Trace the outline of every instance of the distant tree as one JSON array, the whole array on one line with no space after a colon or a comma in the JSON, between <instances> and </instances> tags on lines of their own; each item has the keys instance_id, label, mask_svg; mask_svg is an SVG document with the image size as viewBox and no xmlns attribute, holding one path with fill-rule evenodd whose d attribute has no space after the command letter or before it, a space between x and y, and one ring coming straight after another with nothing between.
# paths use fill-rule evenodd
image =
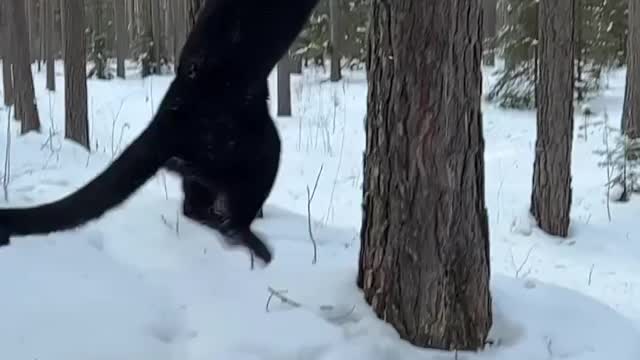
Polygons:
<instances>
[{"instance_id":1,"label":"distant tree","mask_svg":"<svg viewBox=\"0 0 640 360\"><path fill-rule=\"evenodd\" d=\"M640 0L629 0L629 8L628 15L629 23L627 59L627 86L625 100L626 107L623 110L623 116L627 116L624 129L627 136L631 139L636 139L640 138Z\"/></svg>"},{"instance_id":2,"label":"distant tree","mask_svg":"<svg viewBox=\"0 0 640 360\"><path fill-rule=\"evenodd\" d=\"M537 130L531 202L531 212L541 229L549 234L564 237L568 235L572 195L571 182L571 159L574 119L573 97L574 93L575 22L576 16L576 0L541 0L539 17L540 55L540 78L538 91L539 103L537 110Z\"/></svg>"},{"instance_id":3,"label":"distant tree","mask_svg":"<svg viewBox=\"0 0 640 360\"><path fill-rule=\"evenodd\" d=\"M536 86L537 52L537 30L538 0L505 0L507 9L505 18L506 23L498 33L496 40L504 59L504 67L497 70L498 79L489 90L487 97L489 101L496 102L499 106L507 108L526 109L534 108L536 103L535 90Z\"/></svg>"},{"instance_id":4,"label":"distant tree","mask_svg":"<svg viewBox=\"0 0 640 360\"><path fill-rule=\"evenodd\" d=\"M127 32L126 5L125 0L114 0L114 15L116 32L115 30L116 38L116 76L123 79L126 77L125 60L128 54L129 46L128 42L129 38Z\"/></svg>"},{"instance_id":5,"label":"distant tree","mask_svg":"<svg viewBox=\"0 0 640 360\"><path fill-rule=\"evenodd\" d=\"M31 61L28 30L25 4L23 0L8 0L8 15L12 39L11 43L14 62L13 65L14 89L15 93L15 112L16 118L21 120L21 132L22 134L32 131L40 131L40 121L35 97L35 93L31 68Z\"/></svg>"},{"instance_id":6,"label":"distant tree","mask_svg":"<svg viewBox=\"0 0 640 360\"><path fill-rule=\"evenodd\" d=\"M536 107L536 91L539 43L538 38L538 0L501 0L498 5L501 25L497 37L497 45L504 58L505 66L497 71L498 79L489 90L486 98L505 108L531 109ZM627 0L578 0L576 7L576 44L574 60L576 79L574 85L577 101L584 101L596 94L602 88L601 81L603 72L624 63L624 33L626 21L625 12Z\"/></svg>"},{"instance_id":7,"label":"distant tree","mask_svg":"<svg viewBox=\"0 0 640 360\"><path fill-rule=\"evenodd\" d=\"M489 287L489 237L484 185L484 146L481 109L482 73L481 5L479 1L373 0L369 33L369 52L367 74L369 86L366 122L366 147L364 161L363 193L364 197L358 284L377 316L391 324L403 338L415 345L442 349L475 350L483 348L493 320ZM456 36L451 36L451 28L456 28Z\"/></svg>"},{"instance_id":8,"label":"distant tree","mask_svg":"<svg viewBox=\"0 0 640 360\"><path fill-rule=\"evenodd\" d=\"M285 55L277 64L277 116L291 116L292 111L291 100L291 92L290 79L291 69L293 64L289 56Z\"/></svg>"},{"instance_id":9,"label":"distant tree","mask_svg":"<svg viewBox=\"0 0 640 360\"><path fill-rule=\"evenodd\" d=\"M299 59L307 65L310 60L316 64L322 64L325 54L331 56L331 9L333 8L339 19L339 27L335 28L334 34L339 45L340 58L346 61L349 67L353 68L363 65L366 53L366 36L368 25L370 0L321 0L311 16L307 25L292 47L292 54L296 63Z\"/></svg>"},{"instance_id":10,"label":"distant tree","mask_svg":"<svg viewBox=\"0 0 640 360\"><path fill-rule=\"evenodd\" d=\"M173 21L174 28L173 33L173 40L174 42L173 47L174 51L173 56L174 60L174 64L177 64L182 48L187 37L187 32L188 28L185 4L181 1L171 1L171 10Z\"/></svg>"},{"instance_id":11,"label":"distant tree","mask_svg":"<svg viewBox=\"0 0 640 360\"><path fill-rule=\"evenodd\" d=\"M341 11L339 8L339 0L329 0L330 15L330 39L329 44L330 66L330 81L335 82L339 81L342 77L341 70L341 56L340 47L341 41L340 39L343 34L341 27Z\"/></svg>"},{"instance_id":12,"label":"distant tree","mask_svg":"<svg viewBox=\"0 0 640 360\"><path fill-rule=\"evenodd\" d=\"M3 93L4 106L10 106L14 105L15 99L15 94L13 84L13 73L12 68L13 58L12 39L10 23L8 14L9 6L7 1L0 1L0 49L2 53Z\"/></svg>"},{"instance_id":13,"label":"distant tree","mask_svg":"<svg viewBox=\"0 0 640 360\"><path fill-rule=\"evenodd\" d=\"M200 10L205 0L183 0L187 2L186 3L187 27L187 33L190 32L192 27L196 20Z\"/></svg>"},{"instance_id":14,"label":"distant tree","mask_svg":"<svg viewBox=\"0 0 640 360\"><path fill-rule=\"evenodd\" d=\"M483 62L488 66L495 66L496 39L497 7L497 0L483 0L482 2L484 18L483 21L484 51Z\"/></svg>"},{"instance_id":15,"label":"distant tree","mask_svg":"<svg viewBox=\"0 0 640 360\"><path fill-rule=\"evenodd\" d=\"M54 49L56 30L55 32L54 4L58 1L46 0L42 0L41 6L43 6L43 25L42 27L43 31L41 36L44 40L44 51L46 63L46 88L51 91L56 91L55 72L55 56Z\"/></svg>"},{"instance_id":16,"label":"distant tree","mask_svg":"<svg viewBox=\"0 0 640 360\"><path fill-rule=\"evenodd\" d=\"M84 32L85 28L85 6L78 6L78 0L62 0L64 32L64 62L65 84L65 138L73 140L90 151L87 99L86 64L86 49Z\"/></svg>"}]
</instances>

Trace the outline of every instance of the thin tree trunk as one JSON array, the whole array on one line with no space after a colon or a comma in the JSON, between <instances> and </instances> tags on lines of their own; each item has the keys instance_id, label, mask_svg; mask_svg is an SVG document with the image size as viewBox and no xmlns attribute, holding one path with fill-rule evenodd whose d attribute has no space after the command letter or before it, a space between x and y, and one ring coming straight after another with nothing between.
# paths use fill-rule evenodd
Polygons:
<instances>
[{"instance_id":1,"label":"thin tree trunk","mask_svg":"<svg viewBox=\"0 0 640 360\"><path fill-rule=\"evenodd\" d=\"M51 91L56 91L55 76L55 68L54 45L55 40L54 15L54 1L48 0L42 0L41 4L44 8L43 27L44 31L41 38L45 39L44 44L44 50L46 58L46 88Z\"/></svg>"},{"instance_id":2,"label":"thin tree trunk","mask_svg":"<svg viewBox=\"0 0 640 360\"><path fill-rule=\"evenodd\" d=\"M330 81L335 82L339 81L342 78L341 73L340 58L341 60L340 47L341 23L340 10L338 4L338 0L329 0L330 14L330 67Z\"/></svg>"},{"instance_id":3,"label":"thin tree trunk","mask_svg":"<svg viewBox=\"0 0 640 360\"><path fill-rule=\"evenodd\" d=\"M15 99L16 107L16 118L21 120L21 133L24 134L31 131L40 131L40 123L37 105L35 99L35 93L31 68L29 45L29 31L27 25L25 4L23 0L8 0L9 8L8 13L12 27L13 50L15 63L13 67ZM25 44L25 46L20 46L20 44Z\"/></svg>"},{"instance_id":4,"label":"thin tree trunk","mask_svg":"<svg viewBox=\"0 0 640 360\"><path fill-rule=\"evenodd\" d=\"M200 9L204 0L186 0L187 4L186 12L187 18L187 34L190 32L197 18Z\"/></svg>"},{"instance_id":5,"label":"thin tree trunk","mask_svg":"<svg viewBox=\"0 0 640 360\"><path fill-rule=\"evenodd\" d=\"M484 188L484 147L481 110L482 74L481 4L477 1L373 0L369 33L367 77L369 81L363 192L364 198L359 271L357 282L375 313L394 327L403 338L415 345L443 349L475 350L483 347L492 322L491 298L489 290L489 240Z\"/></svg>"},{"instance_id":6,"label":"thin tree trunk","mask_svg":"<svg viewBox=\"0 0 640 360\"><path fill-rule=\"evenodd\" d=\"M67 58L66 57L65 55L66 43L66 36L65 31L66 27L65 22L65 18L64 1L66 0L60 0L56 2L58 2L58 6L60 15L60 26L61 32L60 30L61 37L60 35L61 41L61 51L63 59ZM53 0L51 1L55 1L57 0Z\"/></svg>"},{"instance_id":7,"label":"thin tree trunk","mask_svg":"<svg viewBox=\"0 0 640 360\"><path fill-rule=\"evenodd\" d=\"M174 45L175 47L175 38L174 40L175 32L174 33L175 25L175 15L172 11L170 1L175 2L172 0L165 0L162 5L163 17L164 21L163 32L165 35L165 41L162 42L165 44L165 54L167 58L167 62L171 62L171 60L175 52Z\"/></svg>"},{"instance_id":8,"label":"thin tree trunk","mask_svg":"<svg viewBox=\"0 0 640 360\"><path fill-rule=\"evenodd\" d=\"M291 61L288 55L284 55L278 63L277 68L277 116L291 116L291 94L290 77Z\"/></svg>"},{"instance_id":9,"label":"thin tree trunk","mask_svg":"<svg viewBox=\"0 0 640 360\"><path fill-rule=\"evenodd\" d=\"M30 63L33 63L39 60L38 55L38 46L37 25L37 21L36 0L23 0L26 12L26 18L28 33L28 42L30 49Z\"/></svg>"},{"instance_id":10,"label":"thin tree trunk","mask_svg":"<svg viewBox=\"0 0 640 360\"><path fill-rule=\"evenodd\" d=\"M114 0L114 11L116 39L116 76L124 79L126 76L125 60L128 53L128 45L127 22L125 10L125 0Z\"/></svg>"},{"instance_id":11,"label":"thin tree trunk","mask_svg":"<svg viewBox=\"0 0 640 360\"><path fill-rule=\"evenodd\" d=\"M77 6L77 0L63 0L64 26L65 42L64 46L65 50L64 66L65 76L65 138L72 140L90 150L89 140L87 98L85 43L84 29L85 17L84 6Z\"/></svg>"},{"instance_id":12,"label":"thin tree trunk","mask_svg":"<svg viewBox=\"0 0 640 360\"><path fill-rule=\"evenodd\" d=\"M162 47L161 14L159 0L151 0L150 8L151 10L151 24L153 43L152 48L153 54L153 58L155 62L155 69L154 73L158 74L160 73L161 65L162 51L163 45Z\"/></svg>"},{"instance_id":13,"label":"thin tree trunk","mask_svg":"<svg viewBox=\"0 0 640 360\"><path fill-rule=\"evenodd\" d=\"M180 1L171 1L173 9L174 27L174 61L175 67L177 70L180 55L183 47L186 40L187 34L186 8L184 3Z\"/></svg>"},{"instance_id":14,"label":"thin tree trunk","mask_svg":"<svg viewBox=\"0 0 640 360\"><path fill-rule=\"evenodd\" d=\"M539 5L539 83L537 117L537 135L532 185L531 212L541 229L549 234L564 237L568 235L572 195L571 182L571 157L573 136L574 112L573 103L575 44L575 0L540 0Z\"/></svg>"},{"instance_id":15,"label":"thin tree trunk","mask_svg":"<svg viewBox=\"0 0 640 360\"><path fill-rule=\"evenodd\" d=\"M497 0L482 0L484 17L483 22L483 36L485 41L483 61L486 66L495 66L496 38L497 4Z\"/></svg>"},{"instance_id":16,"label":"thin tree trunk","mask_svg":"<svg viewBox=\"0 0 640 360\"><path fill-rule=\"evenodd\" d=\"M629 26L628 41L627 66L629 88L628 97L628 118L626 130L627 135L632 139L640 138L640 0L629 0L628 19Z\"/></svg>"},{"instance_id":17,"label":"thin tree trunk","mask_svg":"<svg viewBox=\"0 0 640 360\"><path fill-rule=\"evenodd\" d=\"M2 53L3 93L4 106L11 106L15 104L15 96L12 66L14 60L12 38L12 31L9 17L7 13L9 9L8 1L1 0L0 3L0 21L1 41L0 46L2 49Z\"/></svg>"},{"instance_id":18,"label":"thin tree trunk","mask_svg":"<svg viewBox=\"0 0 640 360\"><path fill-rule=\"evenodd\" d=\"M627 126L630 116L629 100L631 84L629 78L629 67L627 66L625 77L625 87L624 91L623 110L621 114L620 124L621 134L627 134ZM627 57L627 63L629 60Z\"/></svg>"},{"instance_id":19,"label":"thin tree trunk","mask_svg":"<svg viewBox=\"0 0 640 360\"><path fill-rule=\"evenodd\" d=\"M39 58L38 67L38 71L41 71L41 63L45 61L47 55L45 50L46 42L49 40L47 35L46 18L46 4L47 0L38 0L38 12L39 16L38 25L39 32L38 39L38 50Z\"/></svg>"}]
</instances>

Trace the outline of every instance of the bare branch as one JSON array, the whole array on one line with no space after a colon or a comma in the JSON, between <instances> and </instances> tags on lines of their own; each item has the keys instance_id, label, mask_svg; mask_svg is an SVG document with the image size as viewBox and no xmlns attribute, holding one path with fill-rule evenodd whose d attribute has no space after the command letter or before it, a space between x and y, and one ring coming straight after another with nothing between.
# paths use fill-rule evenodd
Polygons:
<instances>
[{"instance_id":1,"label":"bare branch","mask_svg":"<svg viewBox=\"0 0 640 360\"><path fill-rule=\"evenodd\" d=\"M310 191L309 186L306 187L307 193L307 210L308 230L309 236L312 242L313 246L313 255L312 264L317 264L317 244L313 234L311 221L311 204L315 195L320 177L322 173L323 169L323 164L322 164L318 173L314 186L313 191Z\"/></svg>"}]
</instances>

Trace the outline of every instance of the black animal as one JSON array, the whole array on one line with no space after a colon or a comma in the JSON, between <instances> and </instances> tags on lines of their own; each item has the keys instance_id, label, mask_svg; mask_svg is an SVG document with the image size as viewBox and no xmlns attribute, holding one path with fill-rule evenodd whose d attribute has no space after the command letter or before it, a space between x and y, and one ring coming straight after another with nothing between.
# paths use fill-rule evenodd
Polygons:
<instances>
[{"instance_id":1,"label":"black animal","mask_svg":"<svg viewBox=\"0 0 640 360\"><path fill-rule=\"evenodd\" d=\"M0 209L0 245L7 245L11 235L42 234L74 228L99 217L112 208L120 205L172 158L180 159L192 169L196 175L183 177L185 213L192 219L219 230L231 244L243 244L267 264L272 260L271 250L249 229L254 217L271 190L279 165L280 143L275 126L268 112L266 78L277 62L285 53L308 19L318 0L207 0L183 48L175 78L170 85L151 123L108 168L79 190L55 202L28 208ZM213 193L224 194L228 207L218 219L211 208Z\"/></svg>"}]
</instances>

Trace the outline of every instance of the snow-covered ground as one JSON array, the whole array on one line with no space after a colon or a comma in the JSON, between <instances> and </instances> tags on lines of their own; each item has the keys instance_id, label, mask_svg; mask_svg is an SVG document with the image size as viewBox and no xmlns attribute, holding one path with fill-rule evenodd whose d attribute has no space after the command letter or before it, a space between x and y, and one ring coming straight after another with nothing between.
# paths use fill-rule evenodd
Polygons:
<instances>
[{"instance_id":1,"label":"snow-covered ground","mask_svg":"<svg viewBox=\"0 0 640 360\"><path fill-rule=\"evenodd\" d=\"M12 239L13 246L0 249L0 357L15 360L158 359L192 360L217 359L314 359L318 360L359 359L455 359L454 354L415 349L399 339L391 327L374 318L355 286L361 206L362 158L367 85L363 72L348 73L338 85L321 80L327 77L309 69L304 76L293 78L294 117L277 119L283 142L282 166L263 218L254 225L275 248L275 260L269 268L251 270L248 254L222 247L216 235L180 216L180 194L176 177L161 172L125 204L99 220L72 232ZM491 227L492 291L494 299L494 346L479 354L458 354L463 359L639 359L640 319L640 228L635 225L640 209L637 201L611 205L612 221L607 219L604 169L598 167L594 150L602 147L602 126L593 125L576 133L573 158L573 202L571 238L562 240L545 236L531 225L526 211L529 202L535 133L534 112L503 111L485 103L486 191ZM18 137L16 123L11 121L9 205L22 205L54 200L72 191L101 171L118 152L146 126L170 81L170 76L107 81L89 80L89 102L92 154L60 137L64 122L62 69L59 64L58 91L50 95L45 89L45 73L34 73L43 133ZM596 123L605 107L613 123L618 121L621 109L624 72L611 74L611 86L591 105L599 113L589 121ZM318 263L312 265L313 249L307 228L307 187L312 189L322 167L312 206L313 234L318 243ZM0 148L6 149L7 109L1 109ZM274 292L295 302L284 304ZM576 115L576 129L583 123L582 115ZM486 83L491 81L490 70L484 71Z\"/></svg>"}]
</instances>

